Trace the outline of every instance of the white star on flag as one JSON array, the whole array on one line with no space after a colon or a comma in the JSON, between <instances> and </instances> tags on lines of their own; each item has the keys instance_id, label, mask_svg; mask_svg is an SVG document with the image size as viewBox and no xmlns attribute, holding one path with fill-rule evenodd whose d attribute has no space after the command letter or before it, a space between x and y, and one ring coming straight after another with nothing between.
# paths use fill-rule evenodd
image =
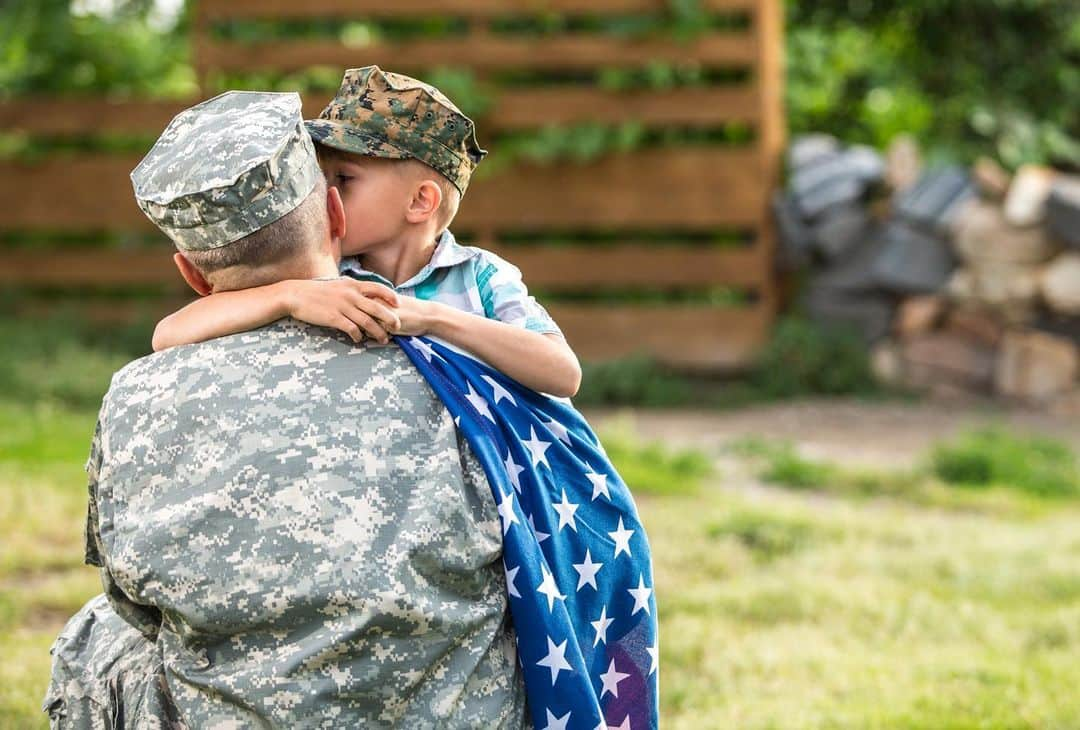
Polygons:
<instances>
[{"instance_id":1,"label":"white star on flag","mask_svg":"<svg viewBox=\"0 0 1080 730\"><path fill-rule=\"evenodd\" d=\"M522 440L522 444L529 450L532 457L533 467L542 463L550 469L550 465L546 459L545 452L551 446L551 442L542 441L538 438L534 427L530 426L530 440Z\"/></svg>"},{"instance_id":2,"label":"white star on flag","mask_svg":"<svg viewBox=\"0 0 1080 730\"><path fill-rule=\"evenodd\" d=\"M632 557L632 553L629 546L629 541L634 532L633 530L628 530L624 528L622 517L620 517L618 523L618 530L606 533L615 541L615 549L614 556L616 559L623 550L628 556Z\"/></svg>"},{"instance_id":3,"label":"white star on flag","mask_svg":"<svg viewBox=\"0 0 1080 730\"><path fill-rule=\"evenodd\" d=\"M631 730L629 715L627 715L622 723L618 726L609 726L606 730Z\"/></svg>"},{"instance_id":4,"label":"white star on flag","mask_svg":"<svg viewBox=\"0 0 1080 730\"><path fill-rule=\"evenodd\" d=\"M579 580L576 591L579 591L587 584L591 585L595 591L597 587L595 576L604 563L595 563L591 561L590 550L587 548L584 562L572 565L579 574Z\"/></svg>"},{"instance_id":5,"label":"white star on flag","mask_svg":"<svg viewBox=\"0 0 1080 730\"><path fill-rule=\"evenodd\" d=\"M544 577L541 584L537 587L536 591L543 594L547 597L549 605L549 611L553 611L553 604L556 599L565 600L566 596L559 592L553 576L542 564L541 567Z\"/></svg>"},{"instance_id":6,"label":"white star on flag","mask_svg":"<svg viewBox=\"0 0 1080 730\"><path fill-rule=\"evenodd\" d=\"M428 362L432 362L433 357L441 357L432 347L421 339L413 336L410 341L423 355Z\"/></svg>"},{"instance_id":7,"label":"white star on flag","mask_svg":"<svg viewBox=\"0 0 1080 730\"><path fill-rule=\"evenodd\" d=\"M470 403L479 413L488 418L494 424L495 420L490 411L486 400L473 389L471 383L467 383L468 391L465 396Z\"/></svg>"},{"instance_id":8,"label":"white star on flag","mask_svg":"<svg viewBox=\"0 0 1080 730\"><path fill-rule=\"evenodd\" d=\"M537 539L537 543L541 543L550 537L549 533L542 532L536 528L532 514L528 515L528 520L531 528Z\"/></svg>"},{"instance_id":9,"label":"white star on flag","mask_svg":"<svg viewBox=\"0 0 1080 730\"><path fill-rule=\"evenodd\" d=\"M607 497L611 502L611 496L607 484L607 475L590 471L584 475L590 480L593 487L593 491L591 501L595 500L602 494Z\"/></svg>"},{"instance_id":10,"label":"white star on flag","mask_svg":"<svg viewBox=\"0 0 1080 730\"><path fill-rule=\"evenodd\" d=\"M600 696L602 699L605 693L610 692L613 696L618 697L617 684L631 674L618 672L615 667L615 662L612 658L607 672L600 675L603 685Z\"/></svg>"},{"instance_id":11,"label":"white star on flag","mask_svg":"<svg viewBox=\"0 0 1080 730\"><path fill-rule=\"evenodd\" d=\"M501 495L502 498L498 505L498 513L503 522L503 529L504 537L509 530L512 523L516 523L520 524L516 514L513 509L513 492L505 495Z\"/></svg>"},{"instance_id":12,"label":"white star on flag","mask_svg":"<svg viewBox=\"0 0 1080 730\"><path fill-rule=\"evenodd\" d=\"M569 502L564 488L562 495L562 502L552 504L552 508L559 514L559 521L558 530L560 533L564 526L569 525L576 533L576 523L574 518L574 514L578 508L578 504Z\"/></svg>"},{"instance_id":13,"label":"white star on flag","mask_svg":"<svg viewBox=\"0 0 1080 730\"><path fill-rule=\"evenodd\" d=\"M596 632L593 646L595 647L598 643L602 641L606 644L606 633L609 626L613 623L614 618L606 618L606 605L602 607L601 615L598 620L590 622Z\"/></svg>"},{"instance_id":14,"label":"white star on flag","mask_svg":"<svg viewBox=\"0 0 1080 730\"><path fill-rule=\"evenodd\" d=\"M525 468L516 464L509 450L507 456L504 462L504 466L508 473L509 478L515 490L520 493L522 491L519 479L519 474L525 470Z\"/></svg>"},{"instance_id":15,"label":"white star on flag","mask_svg":"<svg viewBox=\"0 0 1080 730\"><path fill-rule=\"evenodd\" d=\"M553 419L551 420L545 420L541 419L541 421L557 438L568 446L572 446L568 430L564 425Z\"/></svg>"},{"instance_id":16,"label":"white star on flag","mask_svg":"<svg viewBox=\"0 0 1080 730\"><path fill-rule=\"evenodd\" d=\"M516 402L512 394L501 385L494 379L486 374L480 377L493 388L493 397L496 407L502 399L506 399L510 401L512 405L517 406Z\"/></svg>"},{"instance_id":17,"label":"white star on flag","mask_svg":"<svg viewBox=\"0 0 1080 730\"><path fill-rule=\"evenodd\" d=\"M504 564L504 569L509 596L520 598L521 594L517 590L514 582L517 574L520 569L520 566L510 569L506 568Z\"/></svg>"},{"instance_id":18,"label":"white star on flag","mask_svg":"<svg viewBox=\"0 0 1080 730\"><path fill-rule=\"evenodd\" d=\"M571 665L565 660L565 653L568 640L564 640L561 644L555 645L551 638L547 636L548 650L548 654L537 663L537 665L549 667L551 671L552 685L554 686L559 672L563 670L572 670Z\"/></svg>"},{"instance_id":19,"label":"white star on flag","mask_svg":"<svg viewBox=\"0 0 1080 730\"><path fill-rule=\"evenodd\" d=\"M650 675L658 670L658 646L646 647L646 649L651 658L651 665L649 673Z\"/></svg>"},{"instance_id":20,"label":"white star on flag","mask_svg":"<svg viewBox=\"0 0 1080 730\"><path fill-rule=\"evenodd\" d=\"M566 730L569 717L570 717L571 712L568 711L563 717L556 717L549 709L545 708L547 724L543 730Z\"/></svg>"},{"instance_id":21,"label":"white star on flag","mask_svg":"<svg viewBox=\"0 0 1080 730\"><path fill-rule=\"evenodd\" d=\"M635 603L630 616L635 615L639 610L644 609L647 614L651 615L651 611L649 607L649 597L652 593L652 589L645 586L643 580L643 575L639 573L639 583L637 588L626 589L634 597Z\"/></svg>"}]
</instances>

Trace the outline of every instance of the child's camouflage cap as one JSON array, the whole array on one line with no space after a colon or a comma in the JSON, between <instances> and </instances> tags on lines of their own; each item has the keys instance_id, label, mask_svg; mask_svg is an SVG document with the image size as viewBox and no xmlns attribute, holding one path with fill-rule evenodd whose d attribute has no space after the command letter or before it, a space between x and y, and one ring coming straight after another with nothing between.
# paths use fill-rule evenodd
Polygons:
<instances>
[{"instance_id":1,"label":"child's camouflage cap","mask_svg":"<svg viewBox=\"0 0 1080 730\"><path fill-rule=\"evenodd\" d=\"M398 159L415 158L447 177L463 195L471 175L487 151L480 148L475 136L475 125L438 89L411 77L383 70L375 65L346 70L340 89L318 118L305 123L315 142L358 155Z\"/></svg>"},{"instance_id":2,"label":"child's camouflage cap","mask_svg":"<svg viewBox=\"0 0 1080 730\"><path fill-rule=\"evenodd\" d=\"M219 248L261 229L295 209L311 193L321 175L312 141L303 124L300 95L293 93L246 92L230 91L183 111L173 119L131 175L136 201L145 214L183 250L194 251Z\"/></svg>"}]
</instances>

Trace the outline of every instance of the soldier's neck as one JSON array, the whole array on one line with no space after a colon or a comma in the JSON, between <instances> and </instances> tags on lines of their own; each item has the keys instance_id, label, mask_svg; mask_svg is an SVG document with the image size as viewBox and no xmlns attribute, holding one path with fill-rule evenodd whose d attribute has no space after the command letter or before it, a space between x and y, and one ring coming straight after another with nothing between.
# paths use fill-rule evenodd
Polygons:
<instances>
[{"instance_id":1,"label":"soldier's neck","mask_svg":"<svg viewBox=\"0 0 1080 730\"><path fill-rule=\"evenodd\" d=\"M210 283L214 292L252 288L292 279L308 279L336 277L339 272L337 261L331 256L321 254L287 261L274 265L255 269L240 266L223 269L211 275Z\"/></svg>"}]
</instances>

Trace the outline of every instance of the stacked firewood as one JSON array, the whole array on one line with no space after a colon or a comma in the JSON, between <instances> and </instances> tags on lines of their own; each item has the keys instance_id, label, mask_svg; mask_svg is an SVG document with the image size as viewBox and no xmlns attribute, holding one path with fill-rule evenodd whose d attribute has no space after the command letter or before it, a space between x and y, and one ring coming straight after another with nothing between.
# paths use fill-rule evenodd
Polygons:
<instances>
[{"instance_id":1,"label":"stacked firewood","mask_svg":"<svg viewBox=\"0 0 1080 730\"><path fill-rule=\"evenodd\" d=\"M940 392L981 392L1050 405L1080 413L1080 178L1042 167L1022 167L1012 176L990 159L979 160L970 171L956 166L922 167L917 146L908 138L897 139L884 157L867 147L843 147L830 136L814 135L797 139L789 152L789 186L773 202L781 238L780 265L808 274L800 305L809 317L824 323L853 326L873 349L873 359L878 376L893 383Z\"/></svg>"}]
</instances>

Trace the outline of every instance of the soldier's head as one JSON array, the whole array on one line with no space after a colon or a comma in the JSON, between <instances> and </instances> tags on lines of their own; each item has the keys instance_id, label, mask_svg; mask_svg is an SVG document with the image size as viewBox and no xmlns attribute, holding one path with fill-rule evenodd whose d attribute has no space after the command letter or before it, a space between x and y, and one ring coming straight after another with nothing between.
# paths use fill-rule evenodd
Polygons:
<instances>
[{"instance_id":1,"label":"soldier's head","mask_svg":"<svg viewBox=\"0 0 1080 730\"><path fill-rule=\"evenodd\" d=\"M298 94L248 92L227 92L178 114L131 175L137 202L146 215L173 240L179 252L173 257L184 278L199 293L253 287L285 279L336 274L340 240L345 231L344 212L337 189L328 189L319 167L312 142L302 122Z\"/></svg>"},{"instance_id":2,"label":"soldier's head","mask_svg":"<svg viewBox=\"0 0 1080 730\"><path fill-rule=\"evenodd\" d=\"M342 254L355 255L393 238L407 225L424 225L437 235L447 228L455 216L474 169L486 153L477 143L474 123L436 88L410 77L370 67L346 70L340 89L318 118L305 123L317 147L320 163L329 184L340 189L350 229L342 242Z\"/></svg>"}]
</instances>

